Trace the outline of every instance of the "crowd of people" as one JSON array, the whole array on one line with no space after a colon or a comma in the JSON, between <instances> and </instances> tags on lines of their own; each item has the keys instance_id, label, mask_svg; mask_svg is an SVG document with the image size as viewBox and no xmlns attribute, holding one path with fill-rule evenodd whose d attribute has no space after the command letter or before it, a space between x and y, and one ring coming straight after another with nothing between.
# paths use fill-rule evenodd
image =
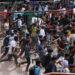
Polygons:
<instances>
[{"instance_id":1,"label":"crowd of people","mask_svg":"<svg viewBox=\"0 0 75 75\"><path fill-rule=\"evenodd\" d=\"M40 69L39 67L41 63L41 65L45 70L44 74L45 73L55 72L68 73L75 73L75 14L71 14L71 15L66 12L66 11L58 13L60 14L59 16L55 13L45 12L43 11L48 11L51 4L47 3L40 2L40 3L33 6L32 3L30 6L30 3L25 3L22 5L16 7L15 12L17 12L18 13L14 13L13 17L13 21L11 18L11 14L7 14L7 16L5 16L3 27L3 28L5 31L3 32L5 35L3 42L3 47L1 52L0 63L6 61L12 61L12 56L14 59L15 63L17 67L20 67L20 65L25 64L27 63L26 70L26 71L30 71L28 72L32 73L32 68L29 69L29 67L31 63L31 55L34 55L34 57L38 56L38 58L35 58L34 61L36 61L36 65L34 66L35 70L35 74L33 75L40 75ZM29 11L33 11L32 10L42 11L45 13L41 14L40 13L42 12L34 12L39 14L37 16L33 15L32 15L31 19L27 17L30 15L26 15L25 11ZM71 1L67 8L66 9L65 5L61 5L61 3L58 5L56 6L60 7L56 9L61 9L66 10L68 7L68 9L72 9L74 8L72 4L72 2ZM6 6L4 10L4 12L11 12L12 10L11 6L8 10L8 7ZM21 60L27 59L23 62L18 62L18 58L23 59ZM26 17L26 21L25 22L24 17ZM18 11L21 11L19 14ZM28 14L31 14L31 12L30 13L28 12ZM7 56L7 58L4 57ZM20 13L23 12L25 13Z\"/></svg>"}]
</instances>

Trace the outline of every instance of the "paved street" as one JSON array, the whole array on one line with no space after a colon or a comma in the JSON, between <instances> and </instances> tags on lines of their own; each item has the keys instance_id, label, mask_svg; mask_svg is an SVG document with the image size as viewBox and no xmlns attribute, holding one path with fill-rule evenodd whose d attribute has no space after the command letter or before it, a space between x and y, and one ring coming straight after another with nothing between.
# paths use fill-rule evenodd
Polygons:
<instances>
[{"instance_id":1,"label":"paved street","mask_svg":"<svg viewBox=\"0 0 75 75\"><path fill-rule=\"evenodd\" d=\"M19 66L21 67L16 67L16 64L15 66L14 61L9 61L11 62L8 61L6 62L1 62L0 65L0 75L29 75L28 72L25 72L26 64ZM0 51L1 49L2 42L3 40L2 39L4 38L0 38ZM30 67L33 66L32 62L30 66ZM24 60L19 60L19 62L23 61ZM1 52L0 55L1 57ZM32 57L33 57L33 56L32 55ZM5 56L5 58L6 58L6 57ZM35 62L34 61L34 63L35 63ZM43 71L43 70L42 69L42 71Z\"/></svg>"},{"instance_id":2,"label":"paved street","mask_svg":"<svg viewBox=\"0 0 75 75\"><path fill-rule=\"evenodd\" d=\"M26 64L21 66L20 68L17 68L12 60L11 62L10 62L6 61L8 62L4 62L0 63L0 75L28 75L28 72L25 72ZM0 38L0 48L1 50L2 40L1 39L3 38ZM0 55L1 55L1 54L0 53Z\"/></svg>"},{"instance_id":3,"label":"paved street","mask_svg":"<svg viewBox=\"0 0 75 75\"><path fill-rule=\"evenodd\" d=\"M4 62L0 64L0 75L28 75L28 73L24 71L25 69L25 65L21 66L20 68L16 68L14 64L10 62Z\"/></svg>"}]
</instances>

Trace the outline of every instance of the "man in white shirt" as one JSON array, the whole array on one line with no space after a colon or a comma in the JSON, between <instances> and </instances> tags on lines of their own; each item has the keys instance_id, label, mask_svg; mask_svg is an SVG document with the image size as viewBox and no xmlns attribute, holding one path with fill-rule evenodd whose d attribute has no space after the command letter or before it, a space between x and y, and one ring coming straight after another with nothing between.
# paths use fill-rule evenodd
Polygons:
<instances>
[{"instance_id":1,"label":"man in white shirt","mask_svg":"<svg viewBox=\"0 0 75 75\"><path fill-rule=\"evenodd\" d=\"M37 17L32 17L32 24L36 22L37 22Z\"/></svg>"},{"instance_id":2,"label":"man in white shirt","mask_svg":"<svg viewBox=\"0 0 75 75\"><path fill-rule=\"evenodd\" d=\"M49 4L47 4L44 9L44 11L48 11L49 6L47 5Z\"/></svg>"},{"instance_id":3,"label":"man in white shirt","mask_svg":"<svg viewBox=\"0 0 75 75\"><path fill-rule=\"evenodd\" d=\"M45 37L45 26L42 26L42 29L41 27L39 35Z\"/></svg>"},{"instance_id":4,"label":"man in white shirt","mask_svg":"<svg viewBox=\"0 0 75 75\"><path fill-rule=\"evenodd\" d=\"M4 12L8 12L8 8L9 7L5 6Z\"/></svg>"},{"instance_id":5,"label":"man in white shirt","mask_svg":"<svg viewBox=\"0 0 75 75\"><path fill-rule=\"evenodd\" d=\"M65 58L65 54L63 53L61 53L61 56L59 58L56 62L58 70L60 71L61 67L62 67L62 63Z\"/></svg>"},{"instance_id":6,"label":"man in white shirt","mask_svg":"<svg viewBox=\"0 0 75 75\"><path fill-rule=\"evenodd\" d=\"M74 17L75 15L75 8L74 6L73 11Z\"/></svg>"},{"instance_id":7,"label":"man in white shirt","mask_svg":"<svg viewBox=\"0 0 75 75\"><path fill-rule=\"evenodd\" d=\"M9 44L13 39L14 41L14 36L15 38L14 33L12 33L9 37Z\"/></svg>"},{"instance_id":8,"label":"man in white shirt","mask_svg":"<svg viewBox=\"0 0 75 75\"><path fill-rule=\"evenodd\" d=\"M5 50L0 58L2 59L3 58L6 56L9 50L9 36L10 38L9 32L7 32L7 36L5 37L3 41L3 45L5 49Z\"/></svg>"},{"instance_id":9,"label":"man in white shirt","mask_svg":"<svg viewBox=\"0 0 75 75\"><path fill-rule=\"evenodd\" d=\"M73 29L70 37L71 42L72 40L72 46L74 44L75 38L75 31Z\"/></svg>"},{"instance_id":10,"label":"man in white shirt","mask_svg":"<svg viewBox=\"0 0 75 75\"><path fill-rule=\"evenodd\" d=\"M38 18L38 20L37 20L39 27L43 21L44 22L42 19L43 18Z\"/></svg>"},{"instance_id":11,"label":"man in white shirt","mask_svg":"<svg viewBox=\"0 0 75 75\"><path fill-rule=\"evenodd\" d=\"M42 7L43 6L39 5L38 11L42 11Z\"/></svg>"},{"instance_id":12,"label":"man in white shirt","mask_svg":"<svg viewBox=\"0 0 75 75\"><path fill-rule=\"evenodd\" d=\"M6 59L0 60L0 62L7 61L11 61L12 57L14 57L16 66L18 65L17 57L16 52L17 44L18 38L16 37L13 38L15 39L11 41L9 45L8 58Z\"/></svg>"},{"instance_id":13,"label":"man in white shirt","mask_svg":"<svg viewBox=\"0 0 75 75\"><path fill-rule=\"evenodd\" d=\"M6 14L4 15L7 15L8 9L8 7L6 5L4 11ZM4 16L5 19L7 16Z\"/></svg>"},{"instance_id":14,"label":"man in white shirt","mask_svg":"<svg viewBox=\"0 0 75 75\"><path fill-rule=\"evenodd\" d=\"M14 52L17 46L17 42L15 40L11 40L9 44L9 50L8 54L12 54L13 50L14 50ZM13 48L14 48L15 49L13 49Z\"/></svg>"},{"instance_id":15,"label":"man in white shirt","mask_svg":"<svg viewBox=\"0 0 75 75\"><path fill-rule=\"evenodd\" d=\"M65 58L66 59L62 60L62 66L61 71L62 73L65 69L66 67L66 65L69 71L69 64L68 60L69 58L69 54L65 54Z\"/></svg>"},{"instance_id":16,"label":"man in white shirt","mask_svg":"<svg viewBox=\"0 0 75 75\"><path fill-rule=\"evenodd\" d=\"M18 28L21 28L22 26L22 20L20 18L18 21Z\"/></svg>"},{"instance_id":17,"label":"man in white shirt","mask_svg":"<svg viewBox=\"0 0 75 75\"><path fill-rule=\"evenodd\" d=\"M21 17L22 16L18 15L18 19L17 24L18 29L21 29L22 27L22 22Z\"/></svg>"},{"instance_id":18,"label":"man in white shirt","mask_svg":"<svg viewBox=\"0 0 75 75\"><path fill-rule=\"evenodd\" d=\"M24 4L21 10L21 11L25 11L25 6Z\"/></svg>"},{"instance_id":19,"label":"man in white shirt","mask_svg":"<svg viewBox=\"0 0 75 75\"><path fill-rule=\"evenodd\" d=\"M61 6L60 4L60 9L58 10L62 10L59 12L64 15L68 12L66 12L66 7L65 6Z\"/></svg>"}]
</instances>

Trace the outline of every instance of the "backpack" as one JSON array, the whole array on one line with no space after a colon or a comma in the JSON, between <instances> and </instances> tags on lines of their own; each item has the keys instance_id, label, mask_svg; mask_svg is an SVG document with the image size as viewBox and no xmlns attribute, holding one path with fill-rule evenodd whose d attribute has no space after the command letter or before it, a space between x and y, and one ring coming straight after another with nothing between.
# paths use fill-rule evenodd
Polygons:
<instances>
[{"instance_id":1,"label":"backpack","mask_svg":"<svg viewBox=\"0 0 75 75\"><path fill-rule=\"evenodd\" d=\"M29 75L35 75L35 68L38 68L34 66L30 68L29 71Z\"/></svg>"},{"instance_id":2,"label":"backpack","mask_svg":"<svg viewBox=\"0 0 75 75\"><path fill-rule=\"evenodd\" d=\"M8 46L9 42L9 37L5 37L5 38L3 42L3 46Z\"/></svg>"}]
</instances>

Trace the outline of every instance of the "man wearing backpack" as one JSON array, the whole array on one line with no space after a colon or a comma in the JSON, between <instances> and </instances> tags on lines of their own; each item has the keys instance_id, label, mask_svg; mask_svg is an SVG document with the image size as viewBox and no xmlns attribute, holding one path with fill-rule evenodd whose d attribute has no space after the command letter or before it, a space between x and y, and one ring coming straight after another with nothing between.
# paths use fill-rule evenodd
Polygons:
<instances>
[{"instance_id":1,"label":"man wearing backpack","mask_svg":"<svg viewBox=\"0 0 75 75\"><path fill-rule=\"evenodd\" d=\"M29 75L40 75L40 68L39 67L41 62L39 61L41 60L37 60L36 63L36 65L30 68L29 73Z\"/></svg>"},{"instance_id":2,"label":"man wearing backpack","mask_svg":"<svg viewBox=\"0 0 75 75\"><path fill-rule=\"evenodd\" d=\"M9 50L9 36L10 38L9 32L5 33L8 35L4 38L3 44L5 51L6 52L2 51L3 53L1 57L0 58L4 58L7 54Z\"/></svg>"},{"instance_id":3,"label":"man wearing backpack","mask_svg":"<svg viewBox=\"0 0 75 75\"><path fill-rule=\"evenodd\" d=\"M17 49L17 45L18 37L14 37L14 40L11 41L9 47L8 53L8 57L4 59L2 59L1 58L0 63L6 61L11 61L12 57L14 57L16 66L18 67L18 62L17 57L18 59L17 53L14 51Z\"/></svg>"}]
</instances>

